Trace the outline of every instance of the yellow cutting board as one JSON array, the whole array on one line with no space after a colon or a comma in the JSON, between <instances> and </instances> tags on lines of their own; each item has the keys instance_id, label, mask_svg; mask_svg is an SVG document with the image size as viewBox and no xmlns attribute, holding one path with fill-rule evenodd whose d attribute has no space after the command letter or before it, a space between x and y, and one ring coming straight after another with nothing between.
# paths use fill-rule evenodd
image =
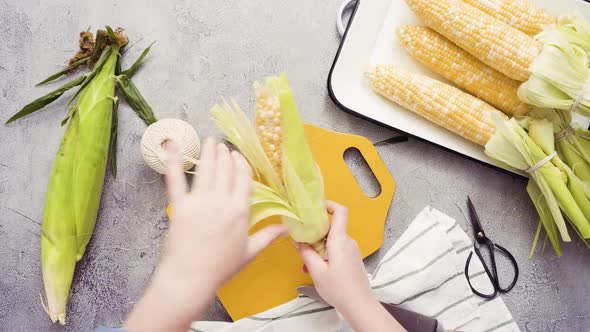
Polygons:
<instances>
[{"instance_id":1,"label":"yellow cutting board","mask_svg":"<svg viewBox=\"0 0 590 332\"><path fill-rule=\"evenodd\" d=\"M382 244L386 218L395 190L395 182L374 146L367 138L361 136L339 133L306 124L305 133L314 158L321 169L325 184L326 198L347 206L349 210L348 234L357 241L363 258L376 251ZM302 285L311 285L312 281L308 275L302 272L303 263L298 255L290 238L284 238L277 241L261 252L259 256L217 292L219 298L232 319L237 320L267 310L297 297L296 287ZM377 179L381 190L377 197L371 198L365 195L343 158L345 151L350 148L358 149ZM259 223L250 232L254 232L268 224L280 222L279 218L272 217Z\"/></svg>"}]
</instances>

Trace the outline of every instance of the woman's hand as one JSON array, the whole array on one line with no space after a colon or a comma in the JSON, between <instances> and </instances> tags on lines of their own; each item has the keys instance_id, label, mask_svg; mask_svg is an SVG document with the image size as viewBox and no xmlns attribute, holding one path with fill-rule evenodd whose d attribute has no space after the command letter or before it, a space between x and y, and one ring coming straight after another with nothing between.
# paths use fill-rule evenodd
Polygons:
<instances>
[{"instance_id":1,"label":"woman's hand","mask_svg":"<svg viewBox=\"0 0 590 332\"><path fill-rule=\"evenodd\" d=\"M168 154L167 159L168 171L166 179L169 200L172 205L172 216L164 254L153 279L144 296L133 310L124 326L128 331L187 331L192 320L197 319L214 295L217 288L227 281L253 259L261 251L277 238L287 234L286 227L275 225L267 227L248 237L251 190L252 190L252 171L243 157L237 152L230 152L226 146L207 139L202 150L198 173L195 177L192 192L188 194L188 186L181 167L181 160L174 142L167 145Z\"/></svg>"},{"instance_id":2,"label":"woman's hand","mask_svg":"<svg viewBox=\"0 0 590 332\"><path fill-rule=\"evenodd\" d=\"M373 295L359 249L356 241L349 237L346 232L348 220L348 212L347 208L336 203L328 201L327 206L328 212L332 214L331 228L327 238L327 261L323 260L310 246L303 244L297 244L296 246L305 264L304 269L308 271L312 278L317 291L324 300L333 306L340 312L356 331L404 331L397 321L389 314Z\"/></svg>"},{"instance_id":3,"label":"woman's hand","mask_svg":"<svg viewBox=\"0 0 590 332\"><path fill-rule=\"evenodd\" d=\"M310 246L303 244L297 244L298 250L305 264L305 268L310 274L314 282L316 289L323 299L343 313L353 310L357 301L366 303L375 301L371 291L365 268L356 241L349 237L346 232L348 220L348 212L347 208L334 202L328 201L326 205L328 210L332 215L330 231L327 238L327 261L323 260Z\"/></svg>"},{"instance_id":4,"label":"woman's hand","mask_svg":"<svg viewBox=\"0 0 590 332\"><path fill-rule=\"evenodd\" d=\"M186 181L181 169L181 160L174 146L169 147L171 151L168 162L170 170L167 176L167 184L169 200L172 205L172 215L166 250L162 263L162 268L167 268L177 278L192 280L198 275L208 274L208 282L218 288L238 272L261 251L277 238L287 233L284 226L272 225L248 237L251 190L253 181L251 168L241 154L235 151L230 152L224 144L216 144L210 139L204 145L197 175L195 175L192 191L189 195Z\"/></svg>"}]
</instances>

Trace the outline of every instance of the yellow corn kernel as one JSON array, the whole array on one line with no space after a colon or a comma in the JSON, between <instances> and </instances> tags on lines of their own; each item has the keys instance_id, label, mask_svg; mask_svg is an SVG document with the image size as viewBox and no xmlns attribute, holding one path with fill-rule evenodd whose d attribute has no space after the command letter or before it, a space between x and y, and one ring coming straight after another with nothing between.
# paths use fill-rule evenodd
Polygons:
<instances>
[{"instance_id":1,"label":"yellow corn kernel","mask_svg":"<svg viewBox=\"0 0 590 332\"><path fill-rule=\"evenodd\" d=\"M556 17L552 15L545 10L534 5L527 0L462 0L465 2L496 18L513 27L531 36L533 36L542 31L544 27L556 23Z\"/></svg>"},{"instance_id":2,"label":"yellow corn kernel","mask_svg":"<svg viewBox=\"0 0 590 332\"><path fill-rule=\"evenodd\" d=\"M499 20L460 0L405 0L416 16L429 26L481 61L511 78L520 81L526 81L530 75L528 69L532 62L542 49L542 44L531 37Z\"/></svg>"},{"instance_id":3,"label":"yellow corn kernel","mask_svg":"<svg viewBox=\"0 0 590 332\"><path fill-rule=\"evenodd\" d=\"M281 146L281 125L280 102L277 96L270 94L266 88L258 85L255 87L256 101L255 109L257 133L260 139L264 151L278 177L282 179Z\"/></svg>"},{"instance_id":4,"label":"yellow corn kernel","mask_svg":"<svg viewBox=\"0 0 590 332\"><path fill-rule=\"evenodd\" d=\"M496 131L492 114L496 114L504 119L508 118L504 114L482 101L449 85L425 76L402 69L392 65L378 65L366 74L373 89L388 99L421 116L436 124L480 145L484 145Z\"/></svg>"},{"instance_id":5,"label":"yellow corn kernel","mask_svg":"<svg viewBox=\"0 0 590 332\"><path fill-rule=\"evenodd\" d=\"M507 114L514 115L524 115L530 110L530 106L518 100L517 92L520 82L512 79L483 63L447 39L428 27L420 26L404 26L399 29L400 42L413 57L431 69L470 93L483 100Z\"/></svg>"}]
</instances>

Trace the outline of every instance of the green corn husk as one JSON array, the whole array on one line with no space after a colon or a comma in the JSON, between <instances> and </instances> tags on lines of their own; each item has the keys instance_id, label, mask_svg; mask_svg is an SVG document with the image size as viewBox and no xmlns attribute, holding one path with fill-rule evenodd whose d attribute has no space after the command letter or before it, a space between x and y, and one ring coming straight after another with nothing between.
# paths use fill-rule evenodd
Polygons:
<instances>
[{"instance_id":1,"label":"green corn husk","mask_svg":"<svg viewBox=\"0 0 590 332\"><path fill-rule=\"evenodd\" d=\"M324 239L330 229L325 204L322 175L314 160L305 137L303 125L299 117L295 103L285 75L277 77L268 77L265 85L255 84L258 105L263 102L258 98L263 94L277 103L280 120L276 127L281 130L280 158L280 175L273 167L272 156L267 156L261 140L265 132L258 132L250 119L234 102L230 104L226 103L222 107L217 105L211 110L214 121L224 134L227 140L241 151L253 169L256 178L252 201L251 226L268 216L280 215L282 222L287 227L292 238L297 242L307 243L324 256Z\"/></svg>"},{"instance_id":2,"label":"green corn husk","mask_svg":"<svg viewBox=\"0 0 590 332\"><path fill-rule=\"evenodd\" d=\"M560 171L564 175L566 184L571 194L574 198L578 206L584 215L586 220L590 221L590 191L585 190L583 183L580 180L573 172L561 159L559 155L556 155L551 161ZM555 148L553 132L553 125L548 119L533 119L528 127L528 133L531 139L542 149L545 154L549 155L555 152ZM582 229L583 237L588 239L590 236L590 232L586 233Z\"/></svg>"},{"instance_id":3,"label":"green corn husk","mask_svg":"<svg viewBox=\"0 0 590 332\"><path fill-rule=\"evenodd\" d=\"M120 48L128 41L119 31L115 33L108 25L105 32L101 32L96 36L102 36L97 44L104 44L100 50L95 49L92 56L98 59L92 70L49 94L30 103L10 118L10 122L37 111L57 99L66 91L76 86L81 86L70 102L78 101L70 107L68 113L61 125L68 124L57 155L55 159L46 195L46 201L42 225L41 248L42 271L47 303L44 306L52 321L66 324L66 309L76 264L83 256L94 230L100 202L108 157L110 149L114 175L116 172L116 140L118 123L117 114L118 99L115 95L115 74L120 71ZM142 107L137 112L143 120L155 120L150 107L135 88L134 95L126 97ZM130 76L148 52L144 51L141 57L128 72ZM47 81L58 77L62 72L52 75ZM125 79L128 86L132 84L125 75L121 75Z\"/></svg>"},{"instance_id":4,"label":"green corn husk","mask_svg":"<svg viewBox=\"0 0 590 332\"><path fill-rule=\"evenodd\" d=\"M589 154L590 150L590 131L580 128L576 128L575 131L578 138L578 142L577 142L580 146L582 150Z\"/></svg>"},{"instance_id":5,"label":"green corn husk","mask_svg":"<svg viewBox=\"0 0 590 332\"><path fill-rule=\"evenodd\" d=\"M518 96L524 102L542 108L553 108L570 111L577 98L581 94L579 104L574 111L586 116L590 116L590 87L586 82L590 74L589 64L590 42L590 28L583 18L573 17L567 20L562 20L553 28L546 29L534 37L543 43L543 50L535 59L529 68L531 77L518 88Z\"/></svg>"},{"instance_id":6,"label":"green corn husk","mask_svg":"<svg viewBox=\"0 0 590 332\"><path fill-rule=\"evenodd\" d=\"M569 167L577 177L581 180L584 191L590 194L590 149L584 147L585 142L590 142L586 137L590 137L590 131L580 128L573 129L571 113L567 111L550 109L537 109L529 113L529 117L537 119L545 119L553 124L553 133L560 136L555 143L557 152L559 156Z\"/></svg>"},{"instance_id":7,"label":"green corn husk","mask_svg":"<svg viewBox=\"0 0 590 332\"><path fill-rule=\"evenodd\" d=\"M550 216L563 241L567 242L571 240L565 224L565 216L584 240L590 238L590 222L579 203L585 204L586 196L578 190L580 188L575 176L567 166L556 156L531 173L529 182L534 181L534 184L529 184L528 191L541 217L541 221L550 239L555 238L555 228L546 226ZM514 118L505 122L496 118L497 132L485 146L485 153L500 162L518 170L525 171L549 155L540 148L518 123ZM559 255L560 249L551 241L555 250ZM547 129L539 129L538 132L547 132ZM564 180L562 172L565 173L567 184ZM547 147L551 147L551 144L541 144Z\"/></svg>"},{"instance_id":8,"label":"green corn husk","mask_svg":"<svg viewBox=\"0 0 590 332\"><path fill-rule=\"evenodd\" d=\"M540 189L534 181L529 181L527 187L527 191L540 217L538 229L536 233L535 238L531 247L529 258L533 257L535 251L541 228L545 229L546 235L555 251L557 256L561 256L562 254L558 231L552 217L550 209Z\"/></svg>"},{"instance_id":9,"label":"green corn husk","mask_svg":"<svg viewBox=\"0 0 590 332\"><path fill-rule=\"evenodd\" d=\"M260 183L255 180L254 184L251 204L250 221L250 228L260 221L266 218L277 215L286 217L298 222L301 221L299 217L293 213L293 207L287 202L276 192L269 187Z\"/></svg>"},{"instance_id":10,"label":"green corn husk","mask_svg":"<svg viewBox=\"0 0 590 332\"><path fill-rule=\"evenodd\" d=\"M573 129L573 131L571 135L557 142L557 147L558 151L563 158L580 180L582 180L587 188L590 188L590 140L586 139L585 136L590 137L590 131L581 128Z\"/></svg>"},{"instance_id":11,"label":"green corn husk","mask_svg":"<svg viewBox=\"0 0 590 332\"><path fill-rule=\"evenodd\" d=\"M72 188L74 179L71 175L73 171L77 145L76 140L79 135L80 117L76 111L72 116L61 143L58 153L54 162L52 173L49 180L42 225L41 248L42 271L47 304L44 308L53 322L58 322L63 325L66 321L66 306L77 260L78 245L74 210L71 206L72 192L61 188Z\"/></svg>"},{"instance_id":12,"label":"green corn husk","mask_svg":"<svg viewBox=\"0 0 590 332\"><path fill-rule=\"evenodd\" d=\"M590 26L583 17L578 14L573 14L575 15L563 16L558 19L558 24L553 28L567 39L570 44L580 47L590 54ZM554 34L554 31L547 29L536 36L537 39L542 40L548 36Z\"/></svg>"},{"instance_id":13,"label":"green corn husk","mask_svg":"<svg viewBox=\"0 0 590 332\"><path fill-rule=\"evenodd\" d=\"M540 119L535 119L531 121L528 127L528 135L545 153L549 155L555 151L555 142L553 132L554 132L552 123L546 119L542 118Z\"/></svg>"}]
</instances>

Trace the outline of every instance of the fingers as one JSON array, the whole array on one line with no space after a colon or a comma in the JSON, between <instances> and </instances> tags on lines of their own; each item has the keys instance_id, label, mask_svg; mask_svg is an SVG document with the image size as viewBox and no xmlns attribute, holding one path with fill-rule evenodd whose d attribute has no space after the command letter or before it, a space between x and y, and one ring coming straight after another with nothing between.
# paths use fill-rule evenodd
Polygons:
<instances>
[{"instance_id":1,"label":"fingers","mask_svg":"<svg viewBox=\"0 0 590 332\"><path fill-rule=\"evenodd\" d=\"M260 252L277 239L284 236L288 234L287 230L284 226L278 225L270 225L257 232L250 236L248 240L247 251L247 255L249 260L254 259Z\"/></svg>"},{"instance_id":2,"label":"fingers","mask_svg":"<svg viewBox=\"0 0 590 332\"><path fill-rule=\"evenodd\" d=\"M165 176L167 191L170 204L176 204L187 192L187 183L182 169L180 157L177 144L175 142L169 141L166 145L166 159L167 171Z\"/></svg>"},{"instance_id":3,"label":"fingers","mask_svg":"<svg viewBox=\"0 0 590 332\"><path fill-rule=\"evenodd\" d=\"M214 180L216 171L216 145L213 139L210 138L205 141L201 154L200 162L199 166L198 175L194 179L193 187L199 190L205 190L213 188L214 184Z\"/></svg>"},{"instance_id":4,"label":"fingers","mask_svg":"<svg viewBox=\"0 0 590 332\"><path fill-rule=\"evenodd\" d=\"M229 150L225 144L217 144L216 151L217 164L216 171L216 176L214 180L214 184L215 190L224 194L229 192L231 183L234 176L234 162L230 155Z\"/></svg>"},{"instance_id":5,"label":"fingers","mask_svg":"<svg viewBox=\"0 0 590 332\"><path fill-rule=\"evenodd\" d=\"M328 212L332 214L332 217L330 229L328 236L328 243L335 238L342 238L347 236L346 232L348 220L348 209L345 207L332 201L327 201L326 205Z\"/></svg>"},{"instance_id":6,"label":"fingers","mask_svg":"<svg viewBox=\"0 0 590 332\"><path fill-rule=\"evenodd\" d=\"M309 271L306 265L304 264L302 267L302 272L308 274L309 274Z\"/></svg>"},{"instance_id":7,"label":"fingers","mask_svg":"<svg viewBox=\"0 0 590 332\"><path fill-rule=\"evenodd\" d=\"M305 265L305 269L313 276L319 272L327 268L327 264L317 253L312 247L308 245L303 243L296 244L296 248L303 261Z\"/></svg>"},{"instance_id":8,"label":"fingers","mask_svg":"<svg viewBox=\"0 0 590 332\"><path fill-rule=\"evenodd\" d=\"M236 151L232 151L231 156L234 162L235 178L232 191L239 202L243 201L249 205L249 199L251 195L252 189L252 171L249 165L245 159L241 154Z\"/></svg>"}]
</instances>

